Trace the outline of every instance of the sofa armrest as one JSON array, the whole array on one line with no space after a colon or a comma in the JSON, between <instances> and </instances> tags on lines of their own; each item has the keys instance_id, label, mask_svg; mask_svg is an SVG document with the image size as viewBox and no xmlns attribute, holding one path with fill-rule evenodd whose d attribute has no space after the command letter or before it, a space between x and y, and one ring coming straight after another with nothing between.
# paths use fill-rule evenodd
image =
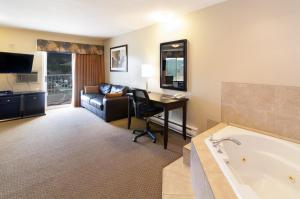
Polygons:
<instances>
[{"instance_id":1,"label":"sofa armrest","mask_svg":"<svg viewBox=\"0 0 300 199\"><path fill-rule=\"evenodd\" d=\"M126 96L120 96L122 97L109 98L105 98L104 96L103 103L104 120L107 121L111 121L117 119L123 118L127 116L128 110L128 97Z\"/></svg>"},{"instance_id":2,"label":"sofa armrest","mask_svg":"<svg viewBox=\"0 0 300 199\"><path fill-rule=\"evenodd\" d=\"M103 102L108 103L116 103L120 101L127 100L128 102L128 97L126 96L122 96L118 97L106 98L104 95Z\"/></svg>"}]
</instances>

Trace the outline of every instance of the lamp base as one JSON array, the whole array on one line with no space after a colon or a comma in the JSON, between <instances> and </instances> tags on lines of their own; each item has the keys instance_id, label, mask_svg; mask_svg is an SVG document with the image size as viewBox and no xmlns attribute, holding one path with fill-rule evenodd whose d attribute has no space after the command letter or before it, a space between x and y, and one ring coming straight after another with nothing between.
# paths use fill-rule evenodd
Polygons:
<instances>
[{"instance_id":1,"label":"lamp base","mask_svg":"<svg viewBox=\"0 0 300 199\"><path fill-rule=\"evenodd\" d=\"M151 93L152 92L148 90L148 81L146 79L146 89L147 93Z\"/></svg>"}]
</instances>

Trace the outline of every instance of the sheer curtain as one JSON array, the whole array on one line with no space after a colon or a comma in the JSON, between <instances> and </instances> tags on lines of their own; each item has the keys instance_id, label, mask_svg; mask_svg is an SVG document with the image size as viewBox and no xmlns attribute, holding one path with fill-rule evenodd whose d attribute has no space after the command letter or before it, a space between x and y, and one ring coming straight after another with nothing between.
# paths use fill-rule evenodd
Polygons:
<instances>
[{"instance_id":1,"label":"sheer curtain","mask_svg":"<svg viewBox=\"0 0 300 199\"><path fill-rule=\"evenodd\" d=\"M74 78L74 103L73 103L75 107L80 107L80 91L84 89L84 86L91 85L97 85L102 82L105 82L104 58L104 55L82 54L76 54L75 57Z\"/></svg>"}]
</instances>

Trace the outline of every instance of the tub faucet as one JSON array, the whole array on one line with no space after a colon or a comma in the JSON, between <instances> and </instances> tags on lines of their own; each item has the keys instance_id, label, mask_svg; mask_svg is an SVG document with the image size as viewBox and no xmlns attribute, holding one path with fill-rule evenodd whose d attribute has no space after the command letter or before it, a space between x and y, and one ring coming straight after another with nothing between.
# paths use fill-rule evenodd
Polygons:
<instances>
[{"instance_id":1,"label":"tub faucet","mask_svg":"<svg viewBox=\"0 0 300 199\"><path fill-rule=\"evenodd\" d=\"M209 140L210 140L215 148L217 148L217 152L219 153L223 153L220 147L220 143L224 141L230 141L238 145L239 145L243 144L238 140L234 138L230 137L227 137L218 139L214 139L212 135Z\"/></svg>"}]
</instances>

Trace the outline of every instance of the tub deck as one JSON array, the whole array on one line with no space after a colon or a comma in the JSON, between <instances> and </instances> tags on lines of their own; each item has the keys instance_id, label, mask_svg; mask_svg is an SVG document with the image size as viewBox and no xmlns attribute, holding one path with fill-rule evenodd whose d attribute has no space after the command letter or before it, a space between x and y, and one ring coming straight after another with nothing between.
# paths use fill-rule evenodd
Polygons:
<instances>
[{"instance_id":1,"label":"tub deck","mask_svg":"<svg viewBox=\"0 0 300 199\"><path fill-rule=\"evenodd\" d=\"M205 139L207 138L221 129L222 129L229 125L223 123L221 123L216 126L208 130L192 139L192 143L194 146L199 156L200 161L203 168L208 181L212 190L215 199L237 199L237 197L227 180L225 176L219 167L217 163L211 153L210 150L205 143Z\"/></svg>"}]
</instances>

